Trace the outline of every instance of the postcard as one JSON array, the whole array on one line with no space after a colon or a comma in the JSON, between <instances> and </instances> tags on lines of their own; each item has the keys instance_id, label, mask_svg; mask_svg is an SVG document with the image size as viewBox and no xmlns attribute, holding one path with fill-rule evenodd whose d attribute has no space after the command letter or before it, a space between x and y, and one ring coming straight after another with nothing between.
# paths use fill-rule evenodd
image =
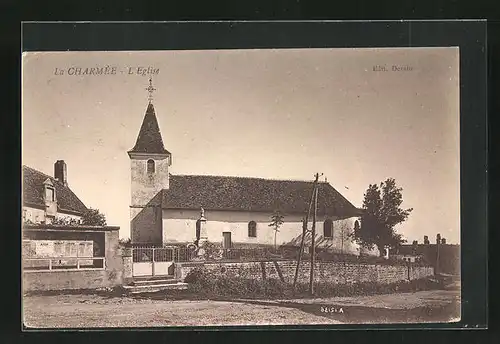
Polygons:
<instances>
[{"instance_id":1,"label":"postcard","mask_svg":"<svg viewBox=\"0 0 500 344\"><path fill-rule=\"evenodd\" d=\"M22 136L23 324L28 329L101 328L151 328L273 325L450 323L461 319L460 218L460 80L458 47L400 48L342 48L25 52L22 58Z\"/></svg>"}]
</instances>

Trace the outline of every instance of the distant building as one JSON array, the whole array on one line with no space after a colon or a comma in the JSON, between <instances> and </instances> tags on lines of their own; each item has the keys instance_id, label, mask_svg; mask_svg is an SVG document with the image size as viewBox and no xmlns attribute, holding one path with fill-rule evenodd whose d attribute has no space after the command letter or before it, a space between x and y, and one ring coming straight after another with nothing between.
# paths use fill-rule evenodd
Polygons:
<instances>
[{"instance_id":1,"label":"distant building","mask_svg":"<svg viewBox=\"0 0 500 344\"><path fill-rule=\"evenodd\" d=\"M77 223L81 222L82 216L88 209L84 204L68 186L67 175L67 168L66 163L62 160L58 160L54 165L54 175L53 177L27 166L23 166L23 186L22 184L23 194L23 220L25 223L44 224L50 224L56 219L63 219Z\"/></svg>"},{"instance_id":2,"label":"distant building","mask_svg":"<svg viewBox=\"0 0 500 344\"><path fill-rule=\"evenodd\" d=\"M422 261L423 257L421 255L403 254L395 254L397 255L392 255L392 258L398 260L402 260L407 262L416 263L414 262Z\"/></svg>"},{"instance_id":3,"label":"distant building","mask_svg":"<svg viewBox=\"0 0 500 344\"><path fill-rule=\"evenodd\" d=\"M460 275L460 245L446 244L446 239L439 236L437 239L436 244L429 244L428 236L424 236L424 244L419 244L416 240L411 244L401 245L394 256L398 259L422 261L435 267L438 272L455 275Z\"/></svg>"}]
</instances>

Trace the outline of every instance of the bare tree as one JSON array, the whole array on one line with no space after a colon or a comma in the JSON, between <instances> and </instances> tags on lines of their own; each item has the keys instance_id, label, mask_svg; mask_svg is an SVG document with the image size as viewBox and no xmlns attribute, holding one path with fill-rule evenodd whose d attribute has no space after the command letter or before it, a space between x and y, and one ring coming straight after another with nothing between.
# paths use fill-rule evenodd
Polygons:
<instances>
[{"instance_id":1,"label":"bare tree","mask_svg":"<svg viewBox=\"0 0 500 344\"><path fill-rule=\"evenodd\" d=\"M275 210L273 214L271 216L271 223L269 224L270 228L271 226L275 232L274 235L274 248L276 251L276 244L277 232L279 232L279 229L284 222L284 217L279 210Z\"/></svg>"}]
</instances>

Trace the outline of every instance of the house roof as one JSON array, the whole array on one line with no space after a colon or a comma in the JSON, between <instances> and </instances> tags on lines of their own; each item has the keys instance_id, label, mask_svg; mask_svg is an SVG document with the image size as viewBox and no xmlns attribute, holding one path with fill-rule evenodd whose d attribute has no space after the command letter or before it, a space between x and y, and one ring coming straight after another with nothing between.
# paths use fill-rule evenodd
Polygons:
<instances>
[{"instance_id":1,"label":"house roof","mask_svg":"<svg viewBox=\"0 0 500 344\"><path fill-rule=\"evenodd\" d=\"M313 182L309 181L277 180L257 178L195 175L170 175L169 188L162 191L162 208L167 209L198 209L202 207L207 210L223 210L242 211L271 212L278 208L284 213L293 214L291 213L303 214L307 212L313 188ZM346 218L361 215L361 210L354 206L329 184L325 182L320 182L319 186L317 215L325 215Z\"/></svg>"},{"instance_id":2,"label":"house roof","mask_svg":"<svg viewBox=\"0 0 500 344\"><path fill-rule=\"evenodd\" d=\"M153 104L149 102L137 139L135 146L128 153L145 153L166 154L170 154L164 147L163 141L161 135Z\"/></svg>"},{"instance_id":3,"label":"house roof","mask_svg":"<svg viewBox=\"0 0 500 344\"><path fill-rule=\"evenodd\" d=\"M27 166L23 166L23 203L27 205L40 206L45 207L44 194L44 182L48 179L50 179L55 189L57 202L58 212L68 212L78 214L83 214L87 209L83 202L75 195L71 189L52 177L39 171Z\"/></svg>"}]
</instances>

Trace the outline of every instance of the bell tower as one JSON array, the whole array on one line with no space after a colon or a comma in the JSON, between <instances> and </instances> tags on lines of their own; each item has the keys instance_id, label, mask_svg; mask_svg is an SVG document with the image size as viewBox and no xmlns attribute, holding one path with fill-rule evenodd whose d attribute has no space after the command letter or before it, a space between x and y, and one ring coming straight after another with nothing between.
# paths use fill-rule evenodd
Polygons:
<instances>
[{"instance_id":1,"label":"bell tower","mask_svg":"<svg viewBox=\"0 0 500 344\"><path fill-rule=\"evenodd\" d=\"M161 244L162 240L162 216L161 212L162 190L169 188L169 168L171 164L171 154L164 147L154 107L152 94L155 90L150 77L149 85L146 89L149 94L149 101L143 121L134 147L128 153L131 163L131 201L130 205L131 225L131 242L136 243Z\"/></svg>"}]
</instances>

